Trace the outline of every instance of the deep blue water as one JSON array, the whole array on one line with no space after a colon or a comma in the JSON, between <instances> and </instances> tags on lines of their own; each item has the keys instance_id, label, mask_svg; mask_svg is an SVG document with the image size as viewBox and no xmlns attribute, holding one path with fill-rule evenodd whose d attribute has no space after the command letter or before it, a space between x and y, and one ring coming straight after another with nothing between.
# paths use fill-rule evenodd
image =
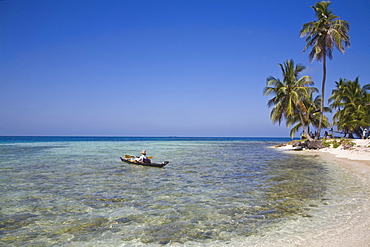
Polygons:
<instances>
[{"instance_id":1,"label":"deep blue water","mask_svg":"<svg viewBox=\"0 0 370 247\"><path fill-rule=\"evenodd\" d=\"M0 136L0 143L10 143L33 142L60 142L93 141L155 141L260 141L287 142L292 140L291 138L277 137L109 137L71 136Z\"/></svg>"}]
</instances>

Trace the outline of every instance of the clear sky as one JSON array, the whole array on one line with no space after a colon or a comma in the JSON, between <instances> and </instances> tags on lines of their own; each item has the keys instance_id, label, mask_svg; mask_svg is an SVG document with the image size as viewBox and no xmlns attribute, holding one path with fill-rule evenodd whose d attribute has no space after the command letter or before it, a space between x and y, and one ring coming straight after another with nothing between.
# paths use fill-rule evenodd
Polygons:
<instances>
[{"instance_id":1,"label":"clear sky","mask_svg":"<svg viewBox=\"0 0 370 247\"><path fill-rule=\"evenodd\" d=\"M289 137L289 132L284 123L280 126L273 125L269 117L270 111L266 104L270 97L262 96L267 76L282 77L278 64L291 59L308 67L301 75L312 76L316 87L321 88L322 66L319 62L309 63L308 52L302 53L306 41L298 36L302 25L315 19L312 7L317 1L305 0L274 0L256 1L232 0L1 0L0 5L0 135L159 136L200 136ZM361 85L370 83L370 0L333 0L331 6L335 14L350 23L351 46L344 55L335 50L333 60L328 61L327 94L328 96L339 78L354 79L359 75Z\"/></svg>"}]
</instances>

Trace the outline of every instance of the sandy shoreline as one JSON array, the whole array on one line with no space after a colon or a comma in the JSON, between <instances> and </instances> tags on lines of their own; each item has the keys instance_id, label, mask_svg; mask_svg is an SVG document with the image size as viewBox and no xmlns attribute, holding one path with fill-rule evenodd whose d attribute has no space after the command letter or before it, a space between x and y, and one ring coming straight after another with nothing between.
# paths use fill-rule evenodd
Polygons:
<instances>
[{"instance_id":1,"label":"sandy shoreline","mask_svg":"<svg viewBox=\"0 0 370 247\"><path fill-rule=\"evenodd\" d=\"M325 162L334 162L336 163L358 177L365 189L365 201L360 205L358 205L358 210L347 219L344 220L335 226L335 230L328 232L325 231L327 229L317 229L317 237L308 239L303 236L299 241L292 242L290 241L283 241L272 246L336 246L345 247L349 246L364 247L370 247L370 140L353 140L356 144L354 148L350 150L345 150L340 147L336 148L327 148L313 151L309 150L306 150L299 152L300 154L317 155ZM285 149L289 149L289 147L284 147ZM325 232L325 236L321 233Z\"/></svg>"}]
</instances>

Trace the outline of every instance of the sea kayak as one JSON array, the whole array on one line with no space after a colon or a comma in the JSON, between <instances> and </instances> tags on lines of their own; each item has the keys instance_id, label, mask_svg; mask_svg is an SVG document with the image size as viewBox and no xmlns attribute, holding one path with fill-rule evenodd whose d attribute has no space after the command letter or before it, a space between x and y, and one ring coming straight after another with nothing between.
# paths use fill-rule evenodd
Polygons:
<instances>
[{"instance_id":1,"label":"sea kayak","mask_svg":"<svg viewBox=\"0 0 370 247\"><path fill-rule=\"evenodd\" d=\"M129 159L124 158L120 157L121 161L125 163L137 165L146 166L156 167L161 168L168 164L169 162L170 161L166 161L161 163L144 163L134 162Z\"/></svg>"}]
</instances>

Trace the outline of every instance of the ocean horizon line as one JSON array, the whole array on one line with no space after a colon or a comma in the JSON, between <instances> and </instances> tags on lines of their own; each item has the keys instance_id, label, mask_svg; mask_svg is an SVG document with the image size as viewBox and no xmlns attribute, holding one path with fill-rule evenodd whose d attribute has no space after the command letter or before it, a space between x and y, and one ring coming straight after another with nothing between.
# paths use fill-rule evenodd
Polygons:
<instances>
[{"instance_id":1,"label":"ocean horizon line","mask_svg":"<svg viewBox=\"0 0 370 247\"><path fill-rule=\"evenodd\" d=\"M119 141L222 141L263 141L284 142L288 142L295 139L288 137L198 137L176 136L0 136L0 143L25 142L62 142L89 141L110 141L114 142Z\"/></svg>"}]
</instances>

